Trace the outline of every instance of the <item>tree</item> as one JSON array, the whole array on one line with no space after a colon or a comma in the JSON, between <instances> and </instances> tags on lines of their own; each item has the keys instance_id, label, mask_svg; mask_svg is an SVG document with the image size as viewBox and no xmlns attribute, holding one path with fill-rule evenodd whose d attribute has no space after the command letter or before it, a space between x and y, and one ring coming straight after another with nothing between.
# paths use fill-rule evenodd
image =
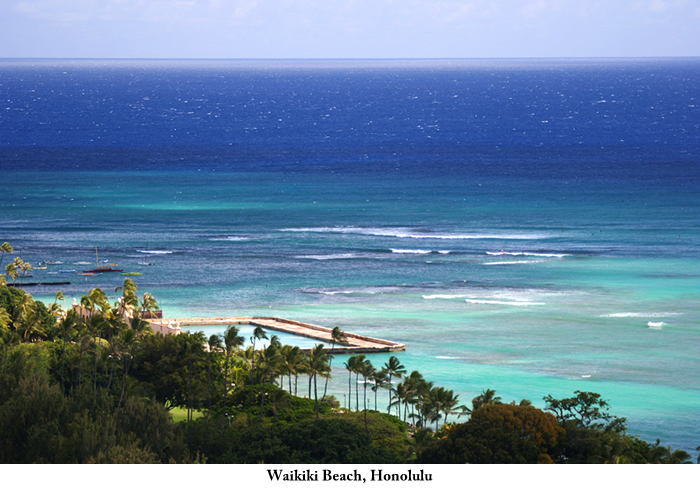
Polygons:
<instances>
[{"instance_id":1,"label":"tree","mask_svg":"<svg viewBox=\"0 0 700 490\"><path fill-rule=\"evenodd\" d=\"M243 337L239 336L239 328L233 325L229 325L224 333L223 339L225 354L225 365L224 384L223 407L224 415L228 416L226 408L226 399L228 395L228 375L229 361L232 353L243 345L244 341Z\"/></svg>"},{"instance_id":2,"label":"tree","mask_svg":"<svg viewBox=\"0 0 700 490\"><path fill-rule=\"evenodd\" d=\"M265 332L261 326L256 326L254 329L253 336L250 337L250 342L251 340L252 346L253 354L251 358L252 362L251 369L251 377L255 372L255 348L257 340L263 340L263 339L267 340L268 338Z\"/></svg>"},{"instance_id":3,"label":"tree","mask_svg":"<svg viewBox=\"0 0 700 490\"><path fill-rule=\"evenodd\" d=\"M365 360L365 354L359 354L349 357L347 365L356 376L356 381L355 386L356 390L356 411L359 411L359 390L357 386L359 379L360 371L361 367Z\"/></svg>"},{"instance_id":4,"label":"tree","mask_svg":"<svg viewBox=\"0 0 700 490\"><path fill-rule=\"evenodd\" d=\"M502 404L501 397L495 396L496 390L484 389L481 394L476 397L472 400L472 412L475 411L481 407L487 405L497 405Z\"/></svg>"},{"instance_id":5,"label":"tree","mask_svg":"<svg viewBox=\"0 0 700 490\"><path fill-rule=\"evenodd\" d=\"M489 404L482 406L473 412L472 417L468 422L456 425L447 431L446 437L435 439L418 457L418 463L497 464L520 463L551 463L554 452L560 439L564 435L564 431L558 424L554 416L533 407L504 404Z\"/></svg>"},{"instance_id":6,"label":"tree","mask_svg":"<svg viewBox=\"0 0 700 490\"><path fill-rule=\"evenodd\" d=\"M367 421L367 397L366 392L368 380L372 378L376 371L370 360L364 360L358 367L358 373L362 375L363 377L364 394L363 397L364 408L365 428L368 432Z\"/></svg>"},{"instance_id":7,"label":"tree","mask_svg":"<svg viewBox=\"0 0 700 490\"><path fill-rule=\"evenodd\" d=\"M336 343L340 343L342 344L347 343L347 339L345 334L338 325L332 329L331 334L331 352L329 366L329 373L326 377L323 396L322 399L325 399L327 391L328 382L331 377L330 373L332 369L333 351Z\"/></svg>"},{"instance_id":8,"label":"tree","mask_svg":"<svg viewBox=\"0 0 700 490\"><path fill-rule=\"evenodd\" d=\"M400 362L397 357L391 356L388 361L384 365L384 370L388 376L389 396L389 404L387 408L387 413L390 413L391 402L392 384L392 377L396 377L400 379L406 372L405 368Z\"/></svg>"},{"instance_id":9,"label":"tree","mask_svg":"<svg viewBox=\"0 0 700 490\"><path fill-rule=\"evenodd\" d=\"M329 367L329 355L325 352L323 344L317 344L311 351L308 356L308 372L314 383L314 408L317 420L319 417L319 411L317 385L317 374L327 374Z\"/></svg>"},{"instance_id":10,"label":"tree","mask_svg":"<svg viewBox=\"0 0 700 490\"><path fill-rule=\"evenodd\" d=\"M208 407L211 412L212 407L211 384L211 362L212 358L221 348L221 338L219 334L214 334L209 337L208 342L208 351L207 362L208 372L207 376L208 392Z\"/></svg>"},{"instance_id":11,"label":"tree","mask_svg":"<svg viewBox=\"0 0 700 490\"><path fill-rule=\"evenodd\" d=\"M12 254L13 252L13 248L8 242L4 242L1 246L0 244L0 250L2 253L0 256L0 266L1 268L2 264L4 258L4 254L7 253Z\"/></svg>"},{"instance_id":12,"label":"tree","mask_svg":"<svg viewBox=\"0 0 700 490\"><path fill-rule=\"evenodd\" d=\"M391 388L388 382L388 377L386 371L383 369L380 370L375 370L375 371L371 379L373 385L371 389L374 393L374 410L377 411L377 397L379 389L389 386L389 390Z\"/></svg>"},{"instance_id":13,"label":"tree","mask_svg":"<svg viewBox=\"0 0 700 490\"><path fill-rule=\"evenodd\" d=\"M7 277L9 277L13 279L13 284L15 284L16 279L18 275L17 269L14 263L9 263L5 268Z\"/></svg>"},{"instance_id":14,"label":"tree","mask_svg":"<svg viewBox=\"0 0 700 490\"><path fill-rule=\"evenodd\" d=\"M585 428L612 430L618 432L622 432L626 429L625 424L626 419L614 417L607 412L609 405L606 401L602 399L600 394L591 392L582 392L577 390L573 393L577 396L559 400L555 399L550 395L544 396L544 401L547 403L546 410L553 412L558 420L562 422L573 421L578 427Z\"/></svg>"}]
</instances>

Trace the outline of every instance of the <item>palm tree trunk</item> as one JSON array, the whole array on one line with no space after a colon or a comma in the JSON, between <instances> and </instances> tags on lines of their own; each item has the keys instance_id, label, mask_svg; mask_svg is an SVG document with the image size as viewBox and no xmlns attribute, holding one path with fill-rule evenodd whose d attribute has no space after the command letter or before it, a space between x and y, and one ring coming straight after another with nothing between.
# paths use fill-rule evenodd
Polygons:
<instances>
[{"instance_id":1,"label":"palm tree trunk","mask_svg":"<svg viewBox=\"0 0 700 490\"><path fill-rule=\"evenodd\" d=\"M224 390L223 401L223 412L225 416L227 414L226 407L226 400L228 388L228 382L227 378L228 372L229 357L229 353L227 352L226 354L225 365Z\"/></svg>"},{"instance_id":2,"label":"palm tree trunk","mask_svg":"<svg viewBox=\"0 0 700 490\"><path fill-rule=\"evenodd\" d=\"M211 353L209 353L208 361L208 406L210 413L212 408L211 399L211 358L210 360Z\"/></svg>"},{"instance_id":3,"label":"palm tree trunk","mask_svg":"<svg viewBox=\"0 0 700 490\"><path fill-rule=\"evenodd\" d=\"M389 373L389 405L386 406L386 413L391 413L391 373Z\"/></svg>"},{"instance_id":4,"label":"palm tree trunk","mask_svg":"<svg viewBox=\"0 0 700 490\"><path fill-rule=\"evenodd\" d=\"M333 356L331 354L329 364L329 376L326 377L323 395L321 400L324 400L326 396L327 391L328 381L330 377L330 373L332 365ZM332 342L331 352L332 352L334 347L334 343Z\"/></svg>"},{"instance_id":5,"label":"palm tree trunk","mask_svg":"<svg viewBox=\"0 0 700 490\"><path fill-rule=\"evenodd\" d=\"M315 404L314 408L316 413L316 418L318 421L319 417L319 408L318 404L317 387L317 373L314 373L313 377L314 381L314 390Z\"/></svg>"},{"instance_id":6,"label":"palm tree trunk","mask_svg":"<svg viewBox=\"0 0 700 490\"><path fill-rule=\"evenodd\" d=\"M120 408L122 401L124 397L126 385L127 377L131 359L127 358L125 360L125 370L123 382L122 389L119 402L117 408Z\"/></svg>"}]
</instances>

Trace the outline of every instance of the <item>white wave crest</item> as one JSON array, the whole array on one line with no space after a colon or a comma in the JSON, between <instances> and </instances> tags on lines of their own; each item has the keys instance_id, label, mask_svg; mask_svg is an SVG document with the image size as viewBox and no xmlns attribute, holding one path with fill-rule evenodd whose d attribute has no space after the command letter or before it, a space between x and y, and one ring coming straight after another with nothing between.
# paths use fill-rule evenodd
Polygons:
<instances>
[{"instance_id":1,"label":"white wave crest","mask_svg":"<svg viewBox=\"0 0 700 490\"><path fill-rule=\"evenodd\" d=\"M509 301L493 300L473 299L467 298L469 299L465 299L466 302L476 304L492 304L514 306L525 306L544 305L545 303L538 302L522 301Z\"/></svg>"},{"instance_id":2,"label":"white wave crest","mask_svg":"<svg viewBox=\"0 0 700 490\"><path fill-rule=\"evenodd\" d=\"M439 294L435 294L433 295L423 295L422 298L427 300L432 299L450 299L465 298L468 296L464 295L461 295L457 294L453 295Z\"/></svg>"},{"instance_id":3,"label":"white wave crest","mask_svg":"<svg viewBox=\"0 0 700 490\"><path fill-rule=\"evenodd\" d=\"M235 242L242 241L248 241L251 239L247 237L230 236L226 236L228 237L221 237L209 238L209 241L231 241Z\"/></svg>"},{"instance_id":4,"label":"white wave crest","mask_svg":"<svg viewBox=\"0 0 700 490\"><path fill-rule=\"evenodd\" d=\"M666 325L664 322L648 322L648 324L647 324L650 329L658 329L656 330L662 329L663 326Z\"/></svg>"},{"instance_id":5,"label":"white wave crest","mask_svg":"<svg viewBox=\"0 0 700 490\"><path fill-rule=\"evenodd\" d=\"M160 250L137 250L137 252L144 254L172 254L173 252L174 251Z\"/></svg>"},{"instance_id":6,"label":"white wave crest","mask_svg":"<svg viewBox=\"0 0 700 490\"><path fill-rule=\"evenodd\" d=\"M486 252L486 254L496 256L508 255L511 256L530 256L541 257L562 258L570 255L571 254L553 253L545 253L523 252L506 252L502 251L500 252Z\"/></svg>"},{"instance_id":7,"label":"white wave crest","mask_svg":"<svg viewBox=\"0 0 700 490\"><path fill-rule=\"evenodd\" d=\"M391 249L392 253L399 254L430 254L431 252L430 250L412 249Z\"/></svg>"},{"instance_id":8,"label":"white wave crest","mask_svg":"<svg viewBox=\"0 0 700 490\"><path fill-rule=\"evenodd\" d=\"M323 260L337 260L358 258L358 255L349 253L347 254L340 254L318 255L311 255L297 256L294 258L300 259Z\"/></svg>"},{"instance_id":9,"label":"white wave crest","mask_svg":"<svg viewBox=\"0 0 700 490\"><path fill-rule=\"evenodd\" d=\"M525 260L521 261L508 261L490 262L486 262L482 264L484 265L503 265L524 264L532 264L536 263L547 262L546 260Z\"/></svg>"},{"instance_id":10,"label":"white wave crest","mask_svg":"<svg viewBox=\"0 0 700 490\"><path fill-rule=\"evenodd\" d=\"M443 359L447 360L456 359L461 359L460 357L446 356L436 356L436 359Z\"/></svg>"},{"instance_id":11,"label":"white wave crest","mask_svg":"<svg viewBox=\"0 0 700 490\"><path fill-rule=\"evenodd\" d=\"M353 234L393 237L402 238L427 239L454 240L485 239L516 240L534 240L550 238L554 235L538 233L451 233L435 234L427 232L422 232L408 228L384 228L362 227L310 227L308 228L290 228L280 229L284 232L338 233Z\"/></svg>"},{"instance_id":12,"label":"white wave crest","mask_svg":"<svg viewBox=\"0 0 700 490\"><path fill-rule=\"evenodd\" d=\"M607 318L663 318L665 317L683 315L679 312L624 312L622 313L618 313L606 314L600 315L600 317Z\"/></svg>"}]
</instances>

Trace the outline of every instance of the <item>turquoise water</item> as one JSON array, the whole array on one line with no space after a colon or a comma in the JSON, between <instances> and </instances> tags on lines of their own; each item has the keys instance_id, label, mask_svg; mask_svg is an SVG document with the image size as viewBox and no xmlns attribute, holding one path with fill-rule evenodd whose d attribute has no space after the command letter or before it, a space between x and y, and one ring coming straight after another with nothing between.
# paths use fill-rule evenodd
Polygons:
<instances>
[{"instance_id":1,"label":"turquoise water","mask_svg":"<svg viewBox=\"0 0 700 490\"><path fill-rule=\"evenodd\" d=\"M0 63L0 95L6 107L0 121L0 241L9 241L25 262L64 261L34 272L33 280L54 281L68 278L57 271L96 257L142 275L133 277L140 291L154 294L167 317L278 316L406 343L407 351L397 355L409 371L418 370L431 382L455 390L464 404L488 387L507 401L526 398L542 408L544 396L567 397L575 390L596 391L609 401L613 415L627 417L630 432L694 453L700 441L697 416L700 411L700 150L699 61L562 61L558 62L332 63L117 63L96 66L88 62ZM105 275L92 277L70 276L68 286L26 288L37 297L50 300L59 288L70 302L95 286L113 292L125 276ZM336 356L330 390L343 404L347 387L346 356ZM389 355L369 356L380 367ZM380 408L386 406L386 393L379 393ZM205 328L207 336L226 327Z\"/></svg>"}]
</instances>

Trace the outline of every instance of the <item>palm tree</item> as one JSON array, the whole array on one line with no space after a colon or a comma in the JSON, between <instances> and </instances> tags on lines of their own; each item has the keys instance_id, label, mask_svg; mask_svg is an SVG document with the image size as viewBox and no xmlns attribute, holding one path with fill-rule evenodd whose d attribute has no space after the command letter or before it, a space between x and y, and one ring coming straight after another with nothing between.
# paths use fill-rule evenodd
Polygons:
<instances>
[{"instance_id":1,"label":"palm tree","mask_svg":"<svg viewBox=\"0 0 700 490\"><path fill-rule=\"evenodd\" d=\"M121 349L121 356L124 363L124 371L123 384L117 409L120 408L124 397L127 384L128 373L133 357L133 350L136 345L136 336L133 330L128 330L128 329L121 332L119 337L119 341Z\"/></svg>"},{"instance_id":2,"label":"palm tree","mask_svg":"<svg viewBox=\"0 0 700 490\"><path fill-rule=\"evenodd\" d=\"M387 413L390 413L391 402L392 382L392 377L396 377L400 379L406 372L405 368L400 362L397 357L391 356L388 361L384 364L383 368L388 376L389 396L389 404L387 408Z\"/></svg>"},{"instance_id":3,"label":"palm tree","mask_svg":"<svg viewBox=\"0 0 700 490\"><path fill-rule=\"evenodd\" d=\"M18 258L20 263L18 267L23 272L22 277L20 283L21 286L23 282L23 280L26 276L28 272L32 270L32 266L28 263L23 261L17 257Z\"/></svg>"},{"instance_id":4,"label":"palm tree","mask_svg":"<svg viewBox=\"0 0 700 490\"><path fill-rule=\"evenodd\" d=\"M90 317L86 323L88 329L93 339L94 353L94 365L93 384L93 388L97 389L97 366L99 354L99 348L100 340L103 329L108 328L108 323L101 313Z\"/></svg>"},{"instance_id":5,"label":"palm tree","mask_svg":"<svg viewBox=\"0 0 700 490\"><path fill-rule=\"evenodd\" d=\"M9 314L4 307L0 306L0 333L5 332L3 331L9 330L12 320Z\"/></svg>"},{"instance_id":6,"label":"palm tree","mask_svg":"<svg viewBox=\"0 0 700 490\"><path fill-rule=\"evenodd\" d=\"M144 293L141 301L140 302L139 308L142 313L146 313L149 315L149 319L153 318L155 312L160 310L156 300L151 294L146 292Z\"/></svg>"},{"instance_id":7,"label":"palm tree","mask_svg":"<svg viewBox=\"0 0 700 490\"><path fill-rule=\"evenodd\" d=\"M72 309L70 309L59 323L58 327L63 341L62 343L61 356L61 387L64 388L64 378L65 356L65 347L70 337L75 334L79 318L76 311Z\"/></svg>"},{"instance_id":8,"label":"palm tree","mask_svg":"<svg viewBox=\"0 0 700 490\"><path fill-rule=\"evenodd\" d=\"M371 389L374 393L374 410L377 411L377 396L379 389L389 386L388 381L388 377L387 372L383 369L377 371L375 370L374 374L370 380L374 383Z\"/></svg>"},{"instance_id":9,"label":"palm tree","mask_svg":"<svg viewBox=\"0 0 700 490\"><path fill-rule=\"evenodd\" d=\"M279 371L281 357L279 351L279 342L273 342L271 341L267 348L261 349L258 354L260 361L257 369L260 380L261 417L263 416L264 402L264 385L266 380L270 379L274 379Z\"/></svg>"},{"instance_id":10,"label":"palm tree","mask_svg":"<svg viewBox=\"0 0 700 490\"><path fill-rule=\"evenodd\" d=\"M404 398L406 405L411 405L411 418L415 418L414 412L415 406L421 401L421 394L427 389L427 383L422 374L415 370L414 369L404 381L406 388L406 394ZM406 418L406 413L404 415Z\"/></svg>"},{"instance_id":11,"label":"palm tree","mask_svg":"<svg viewBox=\"0 0 700 490\"><path fill-rule=\"evenodd\" d=\"M317 375L327 373L329 368L329 355L324 350L323 344L317 344L311 351L307 357L309 370L310 379L312 378L314 382L314 396L315 402L314 407L316 414L316 419L319 419L319 409L317 387Z\"/></svg>"},{"instance_id":12,"label":"palm tree","mask_svg":"<svg viewBox=\"0 0 700 490\"><path fill-rule=\"evenodd\" d=\"M345 363L344 361L344 366L348 372L348 404L347 408L351 411L351 388L352 386L351 381L351 377L354 371L355 363L356 359L355 356L351 356Z\"/></svg>"},{"instance_id":13,"label":"palm tree","mask_svg":"<svg viewBox=\"0 0 700 490\"><path fill-rule=\"evenodd\" d=\"M0 267L2 266L2 262L4 258L4 254L7 253L12 254L13 252L13 248L8 242L4 242L0 247L0 251L2 252L2 255L0 255Z\"/></svg>"},{"instance_id":14,"label":"palm tree","mask_svg":"<svg viewBox=\"0 0 700 490\"><path fill-rule=\"evenodd\" d=\"M42 327L42 320L39 316L36 309L36 304L31 295L25 293L23 297L18 301L17 305L18 319L15 323L15 328L17 332L25 341L33 339L45 337L46 335Z\"/></svg>"},{"instance_id":15,"label":"palm tree","mask_svg":"<svg viewBox=\"0 0 700 490\"><path fill-rule=\"evenodd\" d=\"M139 303L136 295L137 291L136 285L128 276L124 281L123 286L115 288L115 292L123 291L122 296L115 305L118 315L127 317L127 318L132 316L137 308Z\"/></svg>"},{"instance_id":16,"label":"palm tree","mask_svg":"<svg viewBox=\"0 0 700 490\"><path fill-rule=\"evenodd\" d=\"M5 268L7 277L9 277L13 279L13 285L14 285L18 276L17 269L14 263L10 263L12 264L8 264Z\"/></svg>"},{"instance_id":17,"label":"palm tree","mask_svg":"<svg viewBox=\"0 0 700 490\"><path fill-rule=\"evenodd\" d=\"M234 350L238 349L243 345L244 341L243 337L239 336L239 328L233 325L229 325L224 333L223 339L225 354L225 365L224 384L223 407L223 412L227 417L226 400L228 393L228 374L229 360Z\"/></svg>"},{"instance_id":18,"label":"palm tree","mask_svg":"<svg viewBox=\"0 0 700 490\"><path fill-rule=\"evenodd\" d=\"M664 464L678 464L691 463L691 458L690 454L683 450L673 450L671 445L664 448L659 447L661 455L660 462Z\"/></svg>"},{"instance_id":19,"label":"palm tree","mask_svg":"<svg viewBox=\"0 0 700 490\"><path fill-rule=\"evenodd\" d=\"M402 401L404 404L406 399L409 395L407 387L404 383L398 383L395 388L390 387L390 391L392 391L395 395L396 401L390 402L390 407L396 405L398 409L398 418L401 419L401 407ZM406 414L404 410L404 416L403 420L406 421Z\"/></svg>"},{"instance_id":20,"label":"palm tree","mask_svg":"<svg viewBox=\"0 0 700 490\"><path fill-rule=\"evenodd\" d=\"M51 304L49 308L49 312L52 316L57 317L61 316L63 311L61 307L58 303L58 301L62 301L65 299L63 295L59 290L55 294L55 301Z\"/></svg>"},{"instance_id":21,"label":"palm tree","mask_svg":"<svg viewBox=\"0 0 700 490\"><path fill-rule=\"evenodd\" d=\"M348 364L352 367L352 372L356 374L356 381L355 385L356 391L356 411L359 411L359 390L357 387L359 380L360 370L362 366L365 361L365 354L358 354L352 357L348 360Z\"/></svg>"},{"instance_id":22,"label":"palm tree","mask_svg":"<svg viewBox=\"0 0 700 490\"><path fill-rule=\"evenodd\" d=\"M7 365L8 351L11 347L20 343L20 338L18 334L8 329L0 332L0 345L4 351L3 374L5 374Z\"/></svg>"},{"instance_id":23,"label":"palm tree","mask_svg":"<svg viewBox=\"0 0 700 490\"><path fill-rule=\"evenodd\" d=\"M483 406L488 405L498 405L502 404L501 397L495 395L495 390L484 389L481 394L476 397L472 400L472 412Z\"/></svg>"},{"instance_id":24,"label":"palm tree","mask_svg":"<svg viewBox=\"0 0 700 490\"><path fill-rule=\"evenodd\" d=\"M341 327L337 326L332 329L331 334L331 353L329 367L329 374L326 378L323 395L322 399L325 399L327 391L328 381L331 378L330 373L332 370L333 351L336 343L347 343L347 338L344 332L339 328Z\"/></svg>"},{"instance_id":25,"label":"palm tree","mask_svg":"<svg viewBox=\"0 0 700 490\"><path fill-rule=\"evenodd\" d=\"M213 356L214 350L218 350L221 349L221 337L217 334L213 334L208 338L209 354L207 357L208 361L208 406L210 413L212 408L211 397L211 357Z\"/></svg>"},{"instance_id":26,"label":"palm tree","mask_svg":"<svg viewBox=\"0 0 700 490\"><path fill-rule=\"evenodd\" d=\"M296 395L296 380L298 375L303 367L304 352L297 346L293 346L285 345L281 350L282 361L284 365L286 372L289 376L289 394L292 395L292 373L295 377L295 388L294 395Z\"/></svg>"},{"instance_id":27,"label":"palm tree","mask_svg":"<svg viewBox=\"0 0 700 490\"><path fill-rule=\"evenodd\" d=\"M364 360L358 367L358 373L363 376L364 386L364 392L363 396L364 410L365 428L368 433L367 416L367 404L366 391L368 380L372 378L375 374L376 370L369 360Z\"/></svg>"}]
</instances>

